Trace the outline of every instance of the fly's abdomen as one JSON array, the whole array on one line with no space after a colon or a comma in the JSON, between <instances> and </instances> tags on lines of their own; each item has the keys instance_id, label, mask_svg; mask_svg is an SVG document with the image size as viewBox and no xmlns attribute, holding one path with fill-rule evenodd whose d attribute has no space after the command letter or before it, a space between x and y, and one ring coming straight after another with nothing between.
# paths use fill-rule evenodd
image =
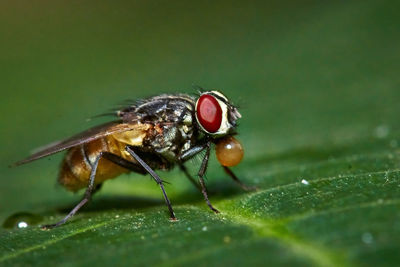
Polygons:
<instances>
[{"instance_id":1,"label":"fly's abdomen","mask_svg":"<svg viewBox=\"0 0 400 267\"><path fill-rule=\"evenodd\" d=\"M87 187L92 167L96 159L100 154L102 152L109 152L121 157L128 159L124 149L125 145L114 138L110 135L72 148L68 150L62 162L58 182L69 190L74 191ZM128 172L128 170L113 163L105 158L101 158L98 165L95 178L95 184L99 184L108 179L114 178L119 175L125 172Z\"/></svg>"}]
</instances>

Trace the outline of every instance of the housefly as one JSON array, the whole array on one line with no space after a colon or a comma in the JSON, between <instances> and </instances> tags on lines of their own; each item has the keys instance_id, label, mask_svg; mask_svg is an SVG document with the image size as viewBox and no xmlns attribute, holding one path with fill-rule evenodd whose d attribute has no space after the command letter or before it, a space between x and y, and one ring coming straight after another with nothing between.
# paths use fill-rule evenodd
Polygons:
<instances>
[{"instance_id":1,"label":"housefly","mask_svg":"<svg viewBox=\"0 0 400 267\"><path fill-rule=\"evenodd\" d=\"M241 161L244 152L240 143L233 137L236 133L237 121L241 116L236 107L219 91L207 91L195 96L184 94L169 95L165 94L138 101L131 105L116 112L116 120L90 129L63 141L51 144L23 160L19 161L16 165L24 164L64 150L68 150L61 164L58 182L68 190L73 191L86 188L83 199L75 206L65 218L54 224L42 226L46 230L63 224L91 199L92 194L98 190L104 181L115 177L126 172L133 172L141 174L150 174L160 187L172 220L177 220L164 186L164 182L154 170L170 170L175 165L179 166L188 178L199 188L211 210L218 213L209 200L204 180L212 146L216 146L217 159L231 178L245 189L248 189L235 175L229 168L237 164ZM203 151L205 151L198 173L198 183L189 173L184 164L188 160Z\"/></svg>"}]
</instances>

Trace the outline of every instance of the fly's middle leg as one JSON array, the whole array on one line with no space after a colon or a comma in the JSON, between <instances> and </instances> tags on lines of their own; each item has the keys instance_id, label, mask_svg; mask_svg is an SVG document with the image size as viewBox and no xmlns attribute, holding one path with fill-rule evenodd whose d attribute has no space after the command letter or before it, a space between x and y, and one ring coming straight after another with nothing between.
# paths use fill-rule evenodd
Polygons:
<instances>
[{"instance_id":1,"label":"fly's middle leg","mask_svg":"<svg viewBox=\"0 0 400 267\"><path fill-rule=\"evenodd\" d=\"M132 147L128 146L125 147L126 151L143 167L153 178L160 187L162 191L165 201L169 211L171 220L176 220L176 217L174 212L170 201L166 193L162 179L152 170L150 166L146 163L134 152Z\"/></svg>"}]
</instances>

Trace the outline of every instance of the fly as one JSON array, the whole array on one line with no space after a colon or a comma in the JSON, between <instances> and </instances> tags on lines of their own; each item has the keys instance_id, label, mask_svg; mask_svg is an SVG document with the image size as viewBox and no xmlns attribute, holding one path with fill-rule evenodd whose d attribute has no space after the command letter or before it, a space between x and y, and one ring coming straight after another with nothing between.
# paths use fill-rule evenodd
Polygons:
<instances>
[{"instance_id":1,"label":"fly","mask_svg":"<svg viewBox=\"0 0 400 267\"><path fill-rule=\"evenodd\" d=\"M68 190L73 191L86 188L83 199L61 220L57 223L43 226L44 229L50 229L63 224L91 199L92 195L99 190L104 181L116 177L122 173L133 172L145 175L149 174L160 187L172 221L177 219L164 187L164 182L154 170L171 170L176 164L183 171L188 178L202 193L208 206L215 212L220 212L210 203L204 180L212 145L216 146L217 159L231 178L245 189L249 189L236 176L229 167L236 165L241 161L244 152L240 143L233 137L236 133L237 121L241 116L236 107L219 91L206 91L197 96L193 96L184 94L172 95L165 94L138 101L134 104L118 111L116 115L116 120L90 129L60 142L54 143L38 151L27 158L16 163L16 165L24 164L64 150L68 150L61 164L58 182ZM198 174L198 183L189 173L184 164L188 160L204 150L205 152Z\"/></svg>"}]
</instances>

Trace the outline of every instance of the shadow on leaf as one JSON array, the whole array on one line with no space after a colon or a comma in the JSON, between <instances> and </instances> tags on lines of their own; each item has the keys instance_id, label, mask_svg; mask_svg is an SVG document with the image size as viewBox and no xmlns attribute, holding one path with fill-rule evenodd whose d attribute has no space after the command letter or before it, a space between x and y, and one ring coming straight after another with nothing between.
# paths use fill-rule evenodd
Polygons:
<instances>
[{"instance_id":1,"label":"shadow on leaf","mask_svg":"<svg viewBox=\"0 0 400 267\"><path fill-rule=\"evenodd\" d=\"M149 198L143 197L114 195L116 196L107 195L94 197L94 199L86 206L81 209L80 213L85 212L95 212L111 210L140 210L157 206L161 206L165 204L160 191L160 198ZM237 195L247 193L230 181L219 180L209 185L209 196L211 202ZM171 199L172 205L181 205L199 203L203 203L206 208L206 203L203 198L202 193L196 190L188 190ZM66 214L72 210L78 202L65 206L56 208L57 212Z\"/></svg>"}]
</instances>

